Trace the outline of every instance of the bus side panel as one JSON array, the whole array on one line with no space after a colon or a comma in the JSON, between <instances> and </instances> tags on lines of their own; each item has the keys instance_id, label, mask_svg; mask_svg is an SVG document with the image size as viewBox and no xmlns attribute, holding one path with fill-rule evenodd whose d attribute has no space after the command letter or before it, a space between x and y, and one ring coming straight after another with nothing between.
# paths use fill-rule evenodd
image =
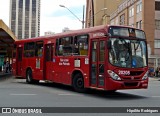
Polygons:
<instances>
[{"instance_id":1,"label":"bus side panel","mask_svg":"<svg viewBox=\"0 0 160 116\"><path fill-rule=\"evenodd\" d=\"M44 77L45 77L46 80L53 81L53 75L54 77L53 72L54 74L53 66L53 62L46 62L45 73Z\"/></svg>"},{"instance_id":2,"label":"bus side panel","mask_svg":"<svg viewBox=\"0 0 160 116\"><path fill-rule=\"evenodd\" d=\"M70 84L71 86L72 82L72 74L74 71L82 73L84 81L84 86L87 87L89 86L89 63L88 58L80 57L71 57L73 58L68 58L69 66L64 66L64 70L66 70L63 75L65 75L61 78L63 78L62 80L64 81L61 81L65 84ZM78 61L79 62L79 66L75 63Z\"/></svg>"},{"instance_id":3,"label":"bus side panel","mask_svg":"<svg viewBox=\"0 0 160 116\"><path fill-rule=\"evenodd\" d=\"M42 77L43 73L43 72L41 68L36 68L36 58L26 58L28 59L24 59L23 71L23 75L25 78L27 69L31 69L32 73L32 78L36 80L43 80L43 75ZM42 65L44 64L40 63L41 67L44 67Z\"/></svg>"},{"instance_id":4,"label":"bus side panel","mask_svg":"<svg viewBox=\"0 0 160 116\"><path fill-rule=\"evenodd\" d=\"M68 68L67 70L66 66L63 65L63 62L64 58L62 57L56 57L55 59L54 66L55 66L53 70L54 72L53 77L53 81L59 83L68 83L66 82L65 82L67 75L66 76L66 71L68 71Z\"/></svg>"},{"instance_id":5,"label":"bus side panel","mask_svg":"<svg viewBox=\"0 0 160 116\"><path fill-rule=\"evenodd\" d=\"M52 72L53 79L52 79L54 82L61 83L69 85L73 84L72 83L72 73L76 70L77 70L82 73L82 74L84 78L85 87L88 87L89 85L89 63L88 58L79 58L71 57L73 58L63 57L57 57L59 58L55 58L55 62L53 64L50 68L53 68L53 70L49 72ZM76 60L79 59L80 61L80 67L76 67L75 64L75 60ZM52 67L53 65L54 67L54 68Z\"/></svg>"},{"instance_id":6,"label":"bus side panel","mask_svg":"<svg viewBox=\"0 0 160 116\"><path fill-rule=\"evenodd\" d=\"M36 78L35 71L35 64L36 66L35 62L35 58L34 57L32 58L23 58L23 70L22 68L23 72L23 78L24 76L26 79L26 75L27 69L31 69L32 73L32 78L35 79Z\"/></svg>"},{"instance_id":7,"label":"bus side panel","mask_svg":"<svg viewBox=\"0 0 160 116\"><path fill-rule=\"evenodd\" d=\"M63 84L67 84L71 85L71 71L73 68L73 60L70 58L66 57L65 59L65 57L62 59L60 59L60 63L62 63L62 65L60 66L63 72L62 75L61 81Z\"/></svg>"}]
</instances>

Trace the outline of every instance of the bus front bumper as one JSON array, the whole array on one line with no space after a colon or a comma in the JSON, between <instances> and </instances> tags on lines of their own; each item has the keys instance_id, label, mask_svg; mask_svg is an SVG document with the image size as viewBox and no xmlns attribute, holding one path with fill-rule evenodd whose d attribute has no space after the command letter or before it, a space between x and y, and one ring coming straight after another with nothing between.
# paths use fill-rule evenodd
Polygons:
<instances>
[{"instance_id":1,"label":"bus front bumper","mask_svg":"<svg viewBox=\"0 0 160 116\"><path fill-rule=\"evenodd\" d=\"M134 81L135 80L125 81L118 81L114 80L111 78L109 78L106 85L106 90L113 90L128 89L144 89L148 88L148 79L144 80Z\"/></svg>"}]
</instances>

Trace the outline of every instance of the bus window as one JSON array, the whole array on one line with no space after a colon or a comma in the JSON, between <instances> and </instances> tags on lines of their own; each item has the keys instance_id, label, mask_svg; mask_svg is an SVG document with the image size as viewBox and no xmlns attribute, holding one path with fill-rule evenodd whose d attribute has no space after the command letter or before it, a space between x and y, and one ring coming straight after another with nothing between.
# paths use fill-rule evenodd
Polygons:
<instances>
[{"instance_id":1,"label":"bus window","mask_svg":"<svg viewBox=\"0 0 160 116\"><path fill-rule=\"evenodd\" d=\"M105 41L100 41L100 61L103 62L105 58Z\"/></svg>"},{"instance_id":2,"label":"bus window","mask_svg":"<svg viewBox=\"0 0 160 116\"><path fill-rule=\"evenodd\" d=\"M59 39L56 39L56 50L55 55L58 56L59 52Z\"/></svg>"},{"instance_id":3,"label":"bus window","mask_svg":"<svg viewBox=\"0 0 160 116\"><path fill-rule=\"evenodd\" d=\"M40 57L42 57L43 51L43 41L40 41L36 42L36 45L35 56Z\"/></svg>"},{"instance_id":4,"label":"bus window","mask_svg":"<svg viewBox=\"0 0 160 116\"><path fill-rule=\"evenodd\" d=\"M25 43L24 46L24 57L34 57L35 51L35 43L33 42L28 42L30 43Z\"/></svg>"},{"instance_id":5,"label":"bus window","mask_svg":"<svg viewBox=\"0 0 160 116\"><path fill-rule=\"evenodd\" d=\"M61 38L57 40L56 45L56 49L57 55L62 56L63 55L67 56L72 55L73 47L73 43L72 45L73 41L73 38L71 37L63 37L65 38Z\"/></svg>"},{"instance_id":6,"label":"bus window","mask_svg":"<svg viewBox=\"0 0 160 116\"><path fill-rule=\"evenodd\" d=\"M74 54L76 55L80 55L84 56L88 55L88 40L89 36L87 35L78 35L80 36L75 36L74 41L74 46L75 50L74 48Z\"/></svg>"},{"instance_id":7,"label":"bus window","mask_svg":"<svg viewBox=\"0 0 160 116\"><path fill-rule=\"evenodd\" d=\"M54 46L50 44L51 45L47 45L46 48L46 61L52 61L54 53Z\"/></svg>"},{"instance_id":8,"label":"bus window","mask_svg":"<svg viewBox=\"0 0 160 116\"><path fill-rule=\"evenodd\" d=\"M97 60L97 56L96 58L97 54L96 50L97 48L97 42L95 41L93 42L92 43L92 62L96 62Z\"/></svg>"}]
</instances>

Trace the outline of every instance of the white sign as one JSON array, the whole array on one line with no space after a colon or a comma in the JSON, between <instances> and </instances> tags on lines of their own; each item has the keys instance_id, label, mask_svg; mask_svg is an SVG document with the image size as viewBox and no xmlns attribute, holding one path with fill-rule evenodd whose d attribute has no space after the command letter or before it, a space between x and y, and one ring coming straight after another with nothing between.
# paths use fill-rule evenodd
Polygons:
<instances>
[{"instance_id":1,"label":"white sign","mask_svg":"<svg viewBox=\"0 0 160 116\"><path fill-rule=\"evenodd\" d=\"M59 64L59 65L70 66L69 59L65 59L61 58Z\"/></svg>"},{"instance_id":2,"label":"white sign","mask_svg":"<svg viewBox=\"0 0 160 116\"><path fill-rule=\"evenodd\" d=\"M80 60L75 60L74 63L75 68L76 67L80 67Z\"/></svg>"}]
</instances>

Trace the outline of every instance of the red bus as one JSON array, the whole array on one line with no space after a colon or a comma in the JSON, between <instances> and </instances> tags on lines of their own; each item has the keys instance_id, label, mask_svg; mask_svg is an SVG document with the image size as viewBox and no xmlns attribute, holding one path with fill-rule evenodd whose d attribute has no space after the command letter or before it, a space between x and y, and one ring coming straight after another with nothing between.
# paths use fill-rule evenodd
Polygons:
<instances>
[{"instance_id":1,"label":"red bus","mask_svg":"<svg viewBox=\"0 0 160 116\"><path fill-rule=\"evenodd\" d=\"M26 82L29 83L39 82L40 80L44 80L51 81L56 83L60 83L73 86L75 90L80 92L87 88L99 89L101 90L114 91L122 89L139 89L144 88L145 90L148 86L148 69L147 46L145 32L141 30L129 27L121 26L99 26L80 30L71 31L54 35L27 39L16 41L14 46L13 55L13 74L16 76L21 76L22 78L26 78Z\"/></svg>"}]
</instances>

